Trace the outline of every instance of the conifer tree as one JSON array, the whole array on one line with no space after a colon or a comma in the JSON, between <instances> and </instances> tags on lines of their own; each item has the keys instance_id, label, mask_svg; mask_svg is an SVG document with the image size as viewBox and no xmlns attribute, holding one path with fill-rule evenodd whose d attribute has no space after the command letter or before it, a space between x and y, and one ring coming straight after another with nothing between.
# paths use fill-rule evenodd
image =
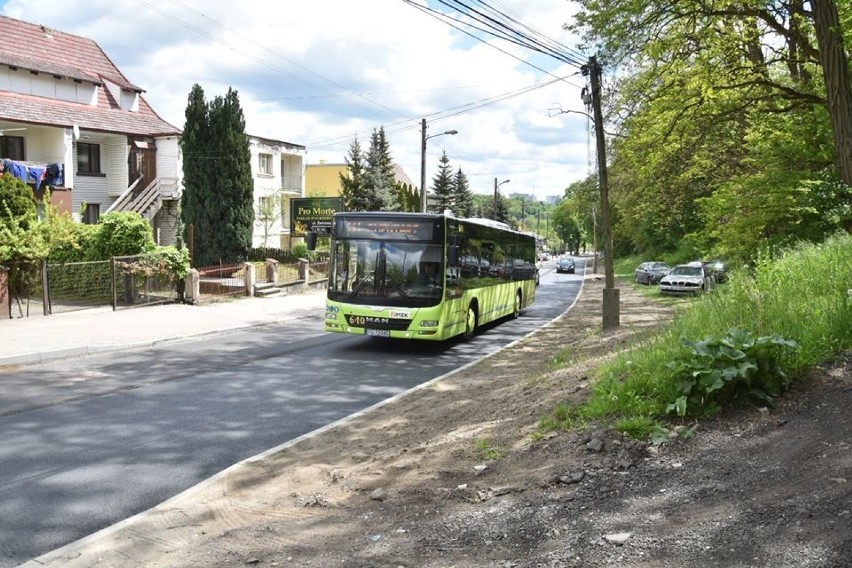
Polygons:
<instances>
[{"instance_id":1,"label":"conifer tree","mask_svg":"<svg viewBox=\"0 0 852 568\"><path fill-rule=\"evenodd\" d=\"M391 155L384 129L382 127L373 131L367 156L367 169L366 182L372 197L371 210L380 211L398 211L400 207L397 197L397 187Z\"/></svg>"},{"instance_id":2,"label":"conifer tree","mask_svg":"<svg viewBox=\"0 0 852 568\"><path fill-rule=\"evenodd\" d=\"M350 144L349 153L345 160L348 167L348 173L339 173L341 188L341 195L344 205L345 211L365 211L369 210L370 199L364 187L365 166L364 161L364 157L357 135Z\"/></svg>"},{"instance_id":3,"label":"conifer tree","mask_svg":"<svg viewBox=\"0 0 852 568\"><path fill-rule=\"evenodd\" d=\"M248 139L245 133L245 122L237 91L230 88L225 97L218 96L205 105L203 90L197 85L192 88L186 112L187 123L184 130L185 135L181 142L185 155L184 166L185 186L181 213L186 232L191 225L194 231L193 262L197 267L219 263L233 263L245 260L251 247L254 215L253 208L253 186Z\"/></svg>"},{"instance_id":4,"label":"conifer tree","mask_svg":"<svg viewBox=\"0 0 852 568\"><path fill-rule=\"evenodd\" d=\"M438 173L433 179L433 187L435 199L434 204L427 209L433 212L442 212L446 209L452 209L454 204L455 178L453 175L446 150L444 150L439 161Z\"/></svg>"},{"instance_id":5,"label":"conifer tree","mask_svg":"<svg viewBox=\"0 0 852 568\"><path fill-rule=\"evenodd\" d=\"M421 207L420 194L416 187L409 183L408 184L397 182L396 187L397 200L399 204L399 210L406 212L419 212Z\"/></svg>"},{"instance_id":6,"label":"conifer tree","mask_svg":"<svg viewBox=\"0 0 852 568\"><path fill-rule=\"evenodd\" d=\"M475 207L473 193L470 188L469 180L459 167L455 176L455 181L453 195L453 205L452 210L457 217L472 217L474 213Z\"/></svg>"},{"instance_id":7,"label":"conifer tree","mask_svg":"<svg viewBox=\"0 0 852 568\"><path fill-rule=\"evenodd\" d=\"M180 210L181 234L193 253L195 248L195 243L190 242L190 228L194 232L200 230L204 232L208 229L200 227L205 196L209 195L209 186L213 171L208 141L210 141L207 104L204 92L200 85L196 84L191 88L185 113L185 123L183 132L179 142L183 157L183 189L180 202Z\"/></svg>"}]
</instances>

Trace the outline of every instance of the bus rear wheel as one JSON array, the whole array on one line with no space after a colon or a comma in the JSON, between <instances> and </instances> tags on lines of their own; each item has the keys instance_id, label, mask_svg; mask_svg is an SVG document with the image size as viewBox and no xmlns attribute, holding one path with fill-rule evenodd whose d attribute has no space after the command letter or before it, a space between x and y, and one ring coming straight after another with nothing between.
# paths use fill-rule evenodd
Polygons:
<instances>
[{"instance_id":1,"label":"bus rear wheel","mask_svg":"<svg viewBox=\"0 0 852 568\"><path fill-rule=\"evenodd\" d=\"M477 321L478 315L475 307L472 303L468 308L465 323L465 327L463 335L465 341L471 339L475 333L477 326Z\"/></svg>"}]
</instances>

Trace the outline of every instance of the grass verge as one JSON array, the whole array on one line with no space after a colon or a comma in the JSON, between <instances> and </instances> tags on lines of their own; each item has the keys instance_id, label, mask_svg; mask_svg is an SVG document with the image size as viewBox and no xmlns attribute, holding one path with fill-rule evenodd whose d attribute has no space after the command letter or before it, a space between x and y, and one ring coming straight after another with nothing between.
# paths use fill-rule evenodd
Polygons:
<instances>
[{"instance_id":1,"label":"grass verge","mask_svg":"<svg viewBox=\"0 0 852 568\"><path fill-rule=\"evenodd\" d=\"M701 297L682 303L670 327L652 338L646 338L595 371L595 385L588 403L575 407L560 405L539 422L542 430L565 428L592 420L608 422L618 430L640 438L658 437L674 423L710 414L731 403L744 401L757 392L761 401L770 405L781 389L809 369L828 360L841 351L852 348L852 236L843 233L818 244L802 244L785 250L773 257L760 257L753 268L734 271L728 283ZM687 396L691 404L678 405ZM775 389L762 389L765 383Z\"/></svg>"}]
</instances>

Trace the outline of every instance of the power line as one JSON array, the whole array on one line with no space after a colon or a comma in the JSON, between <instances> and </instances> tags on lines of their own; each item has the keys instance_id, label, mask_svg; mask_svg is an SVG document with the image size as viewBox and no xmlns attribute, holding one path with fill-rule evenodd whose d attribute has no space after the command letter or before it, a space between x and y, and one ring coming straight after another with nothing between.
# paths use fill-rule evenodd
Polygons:
<instances>
[{"instance_id":1,"label":"power line","mask_svg":"<svg viewBox=\"0 0 852 568\"><path fill-rule=\"evenodd\" d=\"M419 4L413 0L402 0L407 4L437 19L475 39L538 70L550 74L547 71L523 59L519 58L474 34L466 31L455 23L459 22L475 30L498 38L553 58L561 62L580 68L584 63L584 55L538 32L517 19L495 9L481 0L469 0L482 6L486 12L474 8L459 0L436 0L441 4L481 25L461 21L433 8Z\"/></svg>"}]
</instances>

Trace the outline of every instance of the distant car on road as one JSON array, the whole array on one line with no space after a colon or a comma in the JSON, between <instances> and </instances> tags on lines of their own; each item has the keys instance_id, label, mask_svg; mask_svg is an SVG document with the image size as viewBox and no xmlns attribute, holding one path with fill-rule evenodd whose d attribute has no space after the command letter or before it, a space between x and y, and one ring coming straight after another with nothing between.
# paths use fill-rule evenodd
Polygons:
<instances>
[{"instance_id":1,"label":"distant car on road","mask_svg":"<svg viewBox=\"0 0 852 568\"><path fill-rule=\"evenodd\" d=\"M573 258L569 257L564 257L557 260L556 267L556 272L561 273L563 272L572 274L575 273L575 262Z\"/></svg>"},{"instance_id":2,"label":"distant car on road","mask_svg":"<svg viewBox=\"0 0 852 568\"><path fill-rule=\"evenodd\" d=\"M692 262L687 264L677 265L665 276L660 280L659 289L661 295L680 295L691 294L696 295L708 291L712 288L714 281L712 276L703 263L699 262Z\"/></svg>"},{"instance_id":3,"label":"distant car on road","mask_svg":"<svg viewBox=\"0 0 852 568\"><path fill-rule=\"evenodd\" d=\"M634 272L634 278L636 283L651 285L656 285L672 269L669 265L663 262L655 261L641 263Z\"/></svg>"}]
</instances>

